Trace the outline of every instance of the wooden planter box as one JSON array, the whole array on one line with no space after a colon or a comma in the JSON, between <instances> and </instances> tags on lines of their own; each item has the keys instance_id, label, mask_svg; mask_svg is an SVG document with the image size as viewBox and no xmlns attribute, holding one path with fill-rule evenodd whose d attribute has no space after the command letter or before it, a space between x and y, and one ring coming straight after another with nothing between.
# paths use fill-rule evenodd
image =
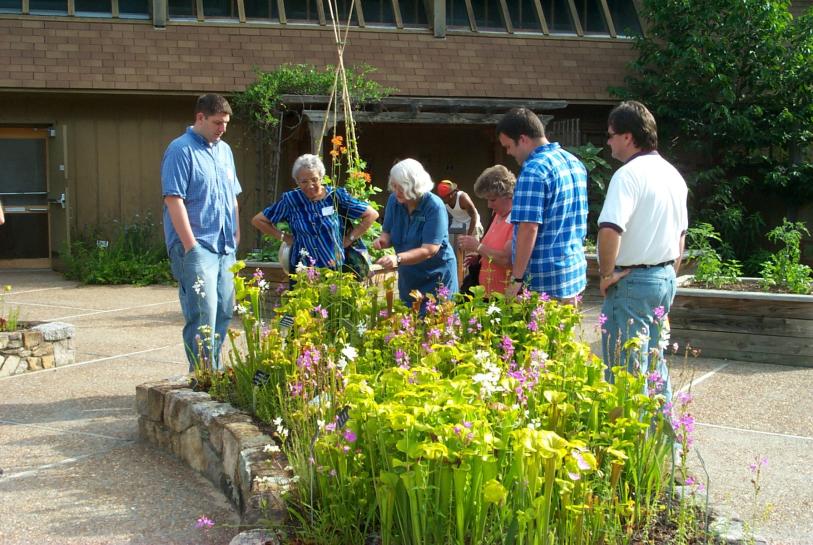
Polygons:
<instances>
[{"instance_id":1,"label":"wooden planter box","mask_svg":"<svg viewBox=\"0 0 813 545\"><path fill-rule=\"evenodd\" d=\"M679 343L681 353L687 344L700 350L701 356L754 362L813 367L813 295L802 295L755 292L744 292L682 287L693 280L693 276L681 276L678 280L678 291L669 315L671 326L671 340Z\"/></svg>"}]
</instances>

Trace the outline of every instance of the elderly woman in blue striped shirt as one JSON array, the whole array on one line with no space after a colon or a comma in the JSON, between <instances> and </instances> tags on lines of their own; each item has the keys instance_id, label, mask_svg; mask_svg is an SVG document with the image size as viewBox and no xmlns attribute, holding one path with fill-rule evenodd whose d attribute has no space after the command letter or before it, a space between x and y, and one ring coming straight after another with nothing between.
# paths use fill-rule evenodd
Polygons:
<instances>
[{"instance_id":1,"label":"elderly woman in blue striped shirt","mask_svg":"<svg viewBox=\"0 0 813 545\"><path fill-rule=\"evenodd\" d=\"M344 261L344 250L361 237L378 217L378 213L368 204L353 197L343 188L336 188L322 183L325 172L324 164L318 156L306 154L299 157L293 165L292 174L298 189L284 193L278 201L256 215L252 220L252 225L262 232L287 243L291 248L289 270L293 271L300 263L304 265L340 269ZM360 218L359 224L344 232L345 219L356 220ZM280 231L276 224L284 221L288 223L291 232Z\"/></svg>"}]
</instances>

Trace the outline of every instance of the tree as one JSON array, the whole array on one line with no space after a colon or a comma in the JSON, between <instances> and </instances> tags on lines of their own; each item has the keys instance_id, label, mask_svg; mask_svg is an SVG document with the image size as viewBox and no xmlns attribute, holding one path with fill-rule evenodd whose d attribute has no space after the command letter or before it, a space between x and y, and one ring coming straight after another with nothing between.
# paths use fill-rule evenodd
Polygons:
<instances>
[{"instance_id":1,"label":"tree","mask_svg":"<svg viewBox=\"0 0 813 545\"><path fill-rule=\"evenodd\" d=\"M691 188L694 219L711 222L746 262L764 224L759 212L760 194L780 195L786 204L788 216L793 217L795 207L813 197L813 169L809 153L813 113L813 15L809 9L806 15L794 20L785 0L642 0L643 15L649 24L646 35L638 38L634 44L639 53L625 87L611 90L623 99L637 99L649 106L658 121L661 150L681 163Z\"/></svg>"}]
</instances>

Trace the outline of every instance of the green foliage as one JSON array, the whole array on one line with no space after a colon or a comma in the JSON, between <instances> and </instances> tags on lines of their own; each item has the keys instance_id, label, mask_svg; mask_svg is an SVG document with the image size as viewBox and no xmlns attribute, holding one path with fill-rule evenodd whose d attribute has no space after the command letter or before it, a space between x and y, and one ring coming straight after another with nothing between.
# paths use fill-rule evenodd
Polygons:
<instances>
[{"instance_id":1,"label":"green foliage","mask_svg":"<svg viewBox=\"0 0 813 545\"><path fill-rule=\"evenodd\" d=\"M604 202L608 185L612 175L611 165L602 157L603 149L595 146L591 142L584 145L567 148L568 151L578 157L586 167L593 190L589 191L589 213L592 219L588 224L588 229L591 237L595 239L597 232L597 226L596 222ZM594 243L591 251L595 251Z\"/></svg>"},{"instance_id":2,"label":"green foliage","mask_svg":"<svg viewBox=\"0 0 813 545\"><path fill-rule=\"evenodd\" d=\"M169 262L160 227L155 223L150 215L142 218L137 214L131 222L125 223L114 222L111 239L107 240L99 227L92 228L74 238L69 250L65 252L66 278L79 281L86 284L125 284L146 285L160 283L169 283L173 281Z\"/></svg>"},{"instance_id":3,"label":"green foliage","mask_svg":"<svg viewBox=\"0 0 813 545\"><path fill-rule=\"evenodd\" d=\"M557 543L565 545L626 542L631 532L659 515L665 463L671 451L672 424L664 419L663 397L647 386L647 377L614 368L615 384L605 383L603 363L574 337L580 316L576 310L527 291L514 300L493 295L487 302L480 287L471 299L457 302L430 298L425 316L393 299L391 288L378 289L331 270L299 270L295 288L284 295L276 317L265 323L260 308L263 278L235 276L236 303L244 328L232 333L231 370L212 380L214 391L268 422L294 473L289 481L268 484L284 495L305 543L363 544L374 534L386 545L506 544ZM257 370L269 377L267 384L254 384Z\"/></svg>"},{"instance_id":4,"label":"green foliage","mask_svg":"<svg viewBox=\"0 0 813 545\"><path fill-rule=\"evenodd\" d=\"M245 90L233 96L233 103L240 117L246 119L265 135L279 123L282 106L280 98L284 94L301 95L330 95L333 89L336 73L335 67L329 65L323 68L302 64L285 64L267 73L256 68L256 81L248 86ZM376 69L363 64L355 68L346 68L348 89L352 100L359 102L378 101L395 90L382 86L368 77Z\"/></svg>"},{"instance_id":5,"label":"green foliage","mask_svg":"<svg viewBox=\"0 0 813 545\"><path fill-rule=\"evenodd\" d=\"M694 280L709 287L719 288L736 283L742 275L742 268L739 262L734 259L727 260L723 259L717 249L726 246L711 224L702 222L688 229L687 235L689 251L696 257L697 269L694 275Z\"/></svg>"},{"instance_id":6,"label":"green foliage","mask_svg":"<svg viewBox=\"0 0 813 545\"><path fill-rule=\"evenodd\" d=\"M803 234L810 235L803 222L790 222L785 218L782 225L777 226L766 235L772 243L781 243L783 246L762 264L762 284L765 288L779 286L792 293L803 294L811 294L811 268L806 265L800 264L800 245Z\"/></svg>"},{"instance_id":7,"label":"green foliage","mask_svg":"<svg viewBox=\"0 0 813 545\"><path fill-rule=\"evenodd\" d=\"M12 285L4 285L0 291L0 332L5 332L16 331L19 319L19 308L15 307L7 306L5 300L5 296L12 291Z\"/></svg>"},{"instance_id":8,"label":"green foliage","mask_svg":"<svg viewBox=\"0 0 813 545\"><path fill-rule=\"evenodd\" d=\"M782 196L790 209L813 197L813 165L804 152L813 140L813 12L794 20L784 0L643 0L643 14L650 24L646 35L635 39L639 57L631 66L633 74L626 79L626 88L612 90L621 98L642 100L657 118L661 150L692 171L687 177L692 191L696 219L712 223L725 239L731 241L734 255L743 258L754 251L762 225L759 198L748 200L757 191Z\"/></svg>"}]
</instances>

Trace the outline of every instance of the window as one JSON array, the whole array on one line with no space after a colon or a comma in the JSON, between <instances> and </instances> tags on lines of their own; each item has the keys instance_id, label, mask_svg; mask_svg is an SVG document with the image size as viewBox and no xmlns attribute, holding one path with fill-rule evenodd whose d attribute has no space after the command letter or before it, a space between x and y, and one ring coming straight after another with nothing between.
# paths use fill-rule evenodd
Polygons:
<instances>
[{"instance_id":1,"label":"window","mask_svg":"<svg viewBox=\"0 0 813 545\"><path fill-rule=\"evenodd\" d=\"M550 33L575 33L575 30L569 6L568 0L542 0L542 7L549 29Z\"/></svg>"},{"instance_id":2,"label":"window","mask_svg":"<svg viewBox=\"0 0 813 545\"><path fill-rule=\"evenodd\" d=\"M361 4L366 24L395 25L395 18L391 0L361 0Z\"/></svg>"},{"instance_id":3,"label":"window","mask_svg":"<svg viewBox=\"0 0 813 545\"><path fill-rule=\"evenodd\" d=\"M337 16L339 23L343 25L347 24L349 15L350 24L357 24L357 19L355 10L354 8L351 14L350 10L352 4L351 0L331 0L335 15ZM331 20L329 11L331 8L327 1L325 1L326 17L329 22Z\"/></svg>"},{"instance_id":4,"label":"window","mask_svg":"<svg viewBox=\"0 0 813 545\"><path fill-rule=\"evenodd\" d=\"M195 18L196 16L195 0L168 0L168 12L170 18Z\"/></svg>"},{"instance_id":5,"label":"window","mask_svg":"<svg viewBox=\"0 0 813 545\"><path fill-rule=\"evenodd\" d=\"M405 27L419 27L424 28L428 27L428 21L424 3L424 0L399 0L402 21ZM468 21L466 20L466 26L468 26Z\"/></svg>"},{"instance_id":6,"label":"window","mask_svg":"<svg viewBox=\"0 0 813 545\"><path fill-rule=\"evenodd\" d=\"M641 35L641 29L640 22L635 9L634 4L631 0L607 0L608 7L615 27L616 33L620 36L632 36Z\"/></svg>"},{"instance_id":7,"label":"window","mask_svg":"<svg viewBox=\"0 0 813 545\"><path fill-rule=\"evenodd\" d=\"M120 18L147 18L150 14L150 4L149 0L118 0Z\"/></svg>"},{"instance_id":8,"label":"window","mask_svg":"<svg viewBox=\"0 0 813 545\"><path fill-rule=\"evenodd\" d=\"M245 14L247 19L262 19L266 20L271 19L278 19L277 6L277 0L244 0L244 4Z\"/></svg>"},{"instance_id":9,"label":"window","mask_svg":"<svg viewBox=\"0 0 813 545\"><path fill-rule=\"evenodd\" d=\"M112 16L111 0L75 0L75 13L80 16Z\"/></svg>"},{"instance_id":10,"label":"window","mask_svg":"<svg viewBox=\"0 0 813 545\"><path fill-rule=\"evenodd\" d=\"M513 27L515 31L541 31L541 25L536 10L534 0L507 0L508 9L510 14Z\"/></svg>"},{"instance_id":11,"label":"window","mask_svg":"<svg viewBox=\"0 0 813 545\"><path fill-rule=\"evenodd\" d=\"M506 26L502 16L500 4L499 0L471 0L475 18L475 22L479 30L495 30L506 31Z\"/></svg>"},{"instance_id":12,"label":"window","mask_svg":"<svg viewBox=\"0 0 813 545\"><path fill-rule=\"evenodd\" d=\"M469 29L470 27L470 23L467 10L466 5L464 0L448 0L446 18L448 27L463 27Z\"/></svg>"},{"instance_id":13,"label":"window","mask_svg":"<svg viewBox=\"0 0 813 545\"><path fill-rule=\"evenodd\" d=\"M604 13L599 0L576 0L576 5L582 27L585 34L600 34L607 35L609 32L606 22Z\"/></svg>"},{"instance_id":14,"label":"window","mask_svg":"<svg viewBox=\"0 0 813 545\"><path fill-rule=\"evenodd\" d=\"M22 10L22 0L0 0L0 13L4 12L11 13L20 13Z\"/></svg>"},{"instance_id":15,"label":"window","mask_svg":"<svg viewBox=\"0 0 813 545\"><path fill-rule=\"evenodd\" d=\"M224 19L233 18L235 19L239 17L237 5L237 0L203 0L203 8L204 16L208 18L215 18Z\"/></svg>"},{"instance_id":16,"label":"window","mask_svg":"<svg viewBox=\"0 0 813 545\"><path fill-rule=\"evenodd\" d=\"M29 9L32 14L67 14L67 0L30 0Z\"/></svg>"},{"instance_id":17,"label":"window","mask_svg":"<svg viewBox=\"0 0 813 545\"><path fill-rule=\"evenodd\" d=\"M318 12L316 7L315 0L289 0L285 2L286 19L290 21L301 22L319 22Z\"/></svg>"}]
</instances>

